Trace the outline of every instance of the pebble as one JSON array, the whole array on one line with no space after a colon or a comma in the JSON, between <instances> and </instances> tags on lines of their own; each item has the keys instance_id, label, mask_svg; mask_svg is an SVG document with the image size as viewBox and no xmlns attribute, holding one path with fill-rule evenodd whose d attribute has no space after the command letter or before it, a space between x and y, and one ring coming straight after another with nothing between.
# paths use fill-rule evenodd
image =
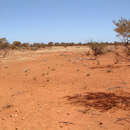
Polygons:
<instances>
[{"instance_id":1,"label":"pebble","mask_svg":"<svg viewBox=\"0 0 130 130\"><path fill-rule=\"evenodd\" d=\"M24 72L28 72L29 70L27 67L25 70L24 68Z\"/></svg>"}]
</instances>

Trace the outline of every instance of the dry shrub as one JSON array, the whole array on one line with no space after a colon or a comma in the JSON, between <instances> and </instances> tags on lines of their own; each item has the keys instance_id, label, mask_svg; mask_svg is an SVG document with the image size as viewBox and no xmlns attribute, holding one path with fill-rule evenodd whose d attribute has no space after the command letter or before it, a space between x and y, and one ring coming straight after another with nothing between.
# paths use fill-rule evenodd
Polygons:
<instances>
[{"instance_id":1,"label":"dry shrub","mask_svg":"<svg viewBox=\"0 0 130 130\"><path fill-rule=\"evenodd\" d=\"M30 50L35 51L39 49L38 47L31 47Z\"/></svg>"},{"instance_id":2,"label":"dry shrub","mask_svg":"<svg viewBox=\"0 0 130 130\"><path fill-rule=\"evenodd\" d=\"M129 57L130 55L130 49L128 49L127 54Z\"/></svg>"},{"instance_id":3,"label":"dry shrub","mask_svg":"<svg viewBox=\"0 0 130 130\"><path fill-rule=\"evenodd\" d=\"M112 52L115 54L115 64L116 64L122 61L125 62L126 62L130 61L130 57L129 59L130 53L130 47L128 46L123 46L125 45L121 46L120 47L117 51Z\"/></svg>"},{"instance_id":4,"label":"dry shrub","mask_svg":"<svg viewBox=\"0 0 130 130\"><path fill-rule=\"evenodd\" d=\"M94 56L100 55L105 53L106 51L106 47L107 45L106 44L92 43L90 45L89 43L89 47L92 49Z\"/></svg>"},{"instance_id":5,"label":"dry shrub","mask_svg":"<svg viewBox=\"0 0 130 130\"><path fill-rule=\"evenodd\" d=\"M128 46L126 46L125 52L127 56L130 56L130 47Z\"/></svg>"},{"instance_id":6,"label":"dry shrub","mask_svg":"<svg viewBox=\"0 0 130 130\"><path fill-rule=\"evenodd\" d=\"M9 55L9 49L4 49L0 50L0 58L4 58Z\"/></svg>"}]
</instances>

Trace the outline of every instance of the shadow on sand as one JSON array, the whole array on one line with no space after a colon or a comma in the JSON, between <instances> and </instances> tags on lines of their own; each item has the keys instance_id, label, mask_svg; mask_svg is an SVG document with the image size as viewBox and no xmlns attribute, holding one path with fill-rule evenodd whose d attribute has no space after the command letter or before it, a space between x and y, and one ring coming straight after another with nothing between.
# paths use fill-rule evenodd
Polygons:
<instances>
[{"instance_id":1,"label":"shadow on sand","mask_svg":"<svg viewBox=\"0 0 130 130\"><path fill-rule=\"evenodd\" d=\"M127 96L122 96L116 95L115 93L95 92L97 93L95 93L90 93L80 94L72 96L69 96L65 97L69 102L70 103L74 105L79 105L83 106L88 109L88 108L92 108L96 109L100 111L107 111L113 108L115 108L125 110L130 110L130 96L128 96L129 94L127 92Z\"/></svg>"}]
</instances>

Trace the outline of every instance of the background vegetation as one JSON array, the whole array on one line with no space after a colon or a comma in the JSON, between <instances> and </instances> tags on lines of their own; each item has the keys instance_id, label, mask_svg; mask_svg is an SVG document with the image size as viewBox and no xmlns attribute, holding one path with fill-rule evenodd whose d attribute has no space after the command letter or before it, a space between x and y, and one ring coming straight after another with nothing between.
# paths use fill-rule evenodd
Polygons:
<instances>
[{"instance_id":1,"label":"background vegetation","mask_svg":"<svg viewBox=\"0 0 130 130\"><path fill-rule=\"evenodd\" d=\"M112 42L114 43L106 42L96 42L92 41L85 43L80 43L82 42L76 43L72 42L68 43L64 42L59 43L59 42L40 43L32 43L34 44L26 43L22 43L19 41L14 41L13 43L9 43L7 39L5 38L0 38L0 50L11 49L23 49L36 50L41 48L57 46L61 46L65 47L72 46L89 46L93 51L95 56L102 54L106 51L104 51L107 44L108 45L114 45L116 46L121 45L125 45L127 48L128 54L130 54L129 41L130 43L130 20L126 19L121 17L118 21L113 21L113 24L117 27L115 27L114 31L117 32L117 36L121 38L121 42Z\"/></svg>"}]
</instances>

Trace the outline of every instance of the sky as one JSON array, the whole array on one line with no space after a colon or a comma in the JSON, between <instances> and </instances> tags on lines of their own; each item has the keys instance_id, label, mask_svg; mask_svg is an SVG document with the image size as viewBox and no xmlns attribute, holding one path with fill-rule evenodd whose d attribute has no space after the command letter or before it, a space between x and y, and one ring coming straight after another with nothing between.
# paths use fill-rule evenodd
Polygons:
<instances>
[{"instance_id":1,"label":"sky","mask_svg":"<svg viewBox=\"0 0 130 130\"><path fill-rule=\"evenodd\" d=\"M120 40L116 37L116 33L114 31L115 26L112 22L113 20L117 20L123 17L129 19L130 17L130 0L0 0L0 37L6 37L9 42L17 41L34 43L32 42L42 42L47 43L51 41L56 42L82 42L84 43L90 41L96 41L100 42L104 41L115 41Z\"/></svg>"}]
</instances>

